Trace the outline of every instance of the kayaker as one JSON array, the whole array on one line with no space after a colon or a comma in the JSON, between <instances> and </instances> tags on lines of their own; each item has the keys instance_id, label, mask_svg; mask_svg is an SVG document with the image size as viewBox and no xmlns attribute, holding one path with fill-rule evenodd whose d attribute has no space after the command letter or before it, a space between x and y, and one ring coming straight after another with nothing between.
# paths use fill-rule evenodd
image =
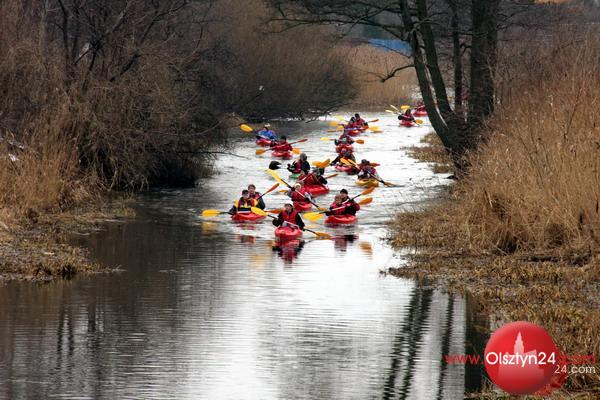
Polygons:
<instances>
[{"instance_id":1,"label":"kayaker","mask_svg":"<svg viewBox=\"0 0 600 400\"><path fill-rule=\"evenodd\" d=\"M423 102L421 101L419 101L416 106L415 111L421 112L425 112L426 110L426 108Z\"/></svg>"},{"instance_id":2,"label":"kayaker","mask_svg":"<svg viewBox=\"0 0 600 400\"><path fill-rule=\"evenodd\" d=\"M260 193L256 191L256 188L254 184L249 184L251 185L248 185L249 198L255 200L258 208L263 209L263 211L266 207L265 203Z\"/></svg>"},{"instance_id":3,"label":"kayaker","mask_svg":"<svg viewBox=\"0 0 600 400\"><path fill-rule=\"evenodd\" d=\"M274 141L278 140L277 139L277 137L274 131L270 129L271 125L267 123L257 133L257 139L263 138L266 139Z\"/></svg>"},{"instance_id":4,"label":"kayaker","mask_svg":"<svg viewBox=\"0 0 600 400\"><path fill-rule=\"evenodd\" d=\"M368 127L368 123L363 119L362 119L358 113L356 113L355 116L356 125L361 128L365 128Z\"/></svg>"},{"instance_id":5,"label":"kayaker","mask_svg":"<svg viewBox=\"0 0 600 400\"><path fill-rule=\"evenodd\" d=\"M400 114L399 113L398 118L400 121L415 122L415 118L413 116L410 108L407 108L404 114Z\"/></svg>"},{"instance_id":6,"label":"kayaker","mask_svg":"<svg viewBox=\"0 0 600 400\"><path fill-rule=\"evenodd\" d=\"M352 131L356 129L357 128L356 121L355 117L351 117L351 118L348 124L344 125L344 131Z\"/></svg>"},{"instance_id":7,"label":"kayaker","mask_svg":"<svg viewBox=\"0 0 600 400\"><path fill-rule=\"evenodd\" d=\"M339 137L339 138L334 140L335 145L351 145L355 142L353 138L345 132Z\"/></svg>"},{"instance_id":8,"label":"kayaker","mask_svg":"<svg viewBox=\"0 0 600 400\"><path fill-rule=\"evenodd\" d=\"M298 180L303 182L305 186L317 186L326 185L327 181L322 175L323 171L321 169L314 167L311 172L300 176Z\"/></svg>"},{"instance_id":9,"label":"kayaker","mask_svg":"<svg viewBox=\"0 0 600 400\"><path fill-rule=\"evenodd\" d=\"M298 158L298 159L288 165L287 169L293 174L298 174L302 172L306 172L310 171L310 165L308 161L307 160L307 156L305 153L301 153Z\"/></svg>"},{"instance_id":10,"label":"kayaker","mask_svg":"<svg viewBox=\"0 0 600 400\"><path fill-rule=\"evenodd\" d=\"M357 211L361 210L360 209L360 204L356 203L354 199L350 198L348 194L348 192L345 188L340 191L339 197L340 195L342 202L342 203L346 205L346 213L350 215L355 215Z\"/></svg>"},{"instance_id":11,"label":"kayaker","mask_svg":"<svg viewBox=\"0 0 600 400\"><path fill-rule=\"evenodd\" d=\"M287 142L287 138L286 136L282 136L276 143L276 144L271 143L271 149L274 151L279 151L281 152L288 151L288 152L293 150L293 147Z\"/></svg>"},{"instance_id":12,"label":"kayaker","mask_svg":"<svg viewBox=\"0 0 600 400\"><path fill-rule=\"evenodd\" d=\"M302 182L294 184L294 188L289 190L286 194L290 197L293 202L301 203L303 204L310 203L310 200L312 200L312 195L308 192L304 191Z\"/></svg>"},{"instance_id":13,"label":"kayaker","mask_svg":"<svg viewBox=\"0 0 600 400\"><path fill-rule=\"evenodd\" d=\"M341 162L342 158L356 162L355 156L354 155L352 151L348 148L342 150L338 155L331 163L331 165L335 165L334 166L339 164L346 165Z\"/></svg>"},{"instance_id":14,"label":"kayaker","mask_svg":"<svg viewBox=\"0 0 600 400\"><path fill-rule=\"evenodd\" d=\"M371 166L369 161L365 159L364 158L358 166L359 168L358 179L362 180L375 179L379 180L381 179L378 174L376 170L373 166Z\"/></svg>"},{"instance_id":15,"label":"kayaker","mask_svg":"<svg viewBox=\"0 0 600 400\"><path fill-rule=\"evenodd\" d=\"M273 225L278 226L295 226L302 230L304 230L305 225L299 213L295 211L292 203L286 203L284 206L284 210L278 215L277 219L273 219Z\"/></svg>"},{"instance_id":16,"label":"kayaker","mask_svg":"<svg viewBox=\"0 0 600 400\"><path fill-rule=\"evenodd\" d=\"M238 212L251 212L251 207L255 207L257 203L254 199L250 198L248 190L243 190L242 195L239 199L235 201L233 207L227 212L232 215Z\"/></svg>"},{"instance_id":17,"label":"kayaker","mask_svg":"<svg viewBox=\"0 0 600 400\"><path fill-rule=\"evenodd\" d=\"M330 210L325 212L326 216L333 215L355 215L357 210L354 206L353 208L349 203L344 203L343 198L341 194L337 194L334 199L334 202L330 206ZM357 204L354 204L359 208L361 207Z\"/></svg>"}]
</instances>

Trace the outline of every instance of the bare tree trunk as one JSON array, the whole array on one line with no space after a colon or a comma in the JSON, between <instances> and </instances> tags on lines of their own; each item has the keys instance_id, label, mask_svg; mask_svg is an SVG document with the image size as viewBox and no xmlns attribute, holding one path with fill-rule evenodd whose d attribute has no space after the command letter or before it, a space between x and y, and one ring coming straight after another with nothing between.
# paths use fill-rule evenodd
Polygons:
<instances>
[{"instance_id":1,"label":"bare tree trunk","mask_svg":"<svg viewBox=\"0 0 600 400\"><path fill-rule=\"evenodd\" d=\"M463 93L463 70L461 49L458 14L456 0L448 0L452 12L451 23L452 32L453 52L454 76L454 109L455 113L461 116L463 115L462 101Z\"/></svg>"},{"instance_id":2,"label":"bare tree trunk","mask_svg":"<svg viewBox=\"0 0 600 400\"><path fill-rule=\"evenodd\" d=\"M493 72L496 64L497 36L497 17L500 0L472 0L472 29L473 35L471 49L471 76L469 109L469 124L480 128L485 118L492 114L494 106L494 91Z\"/></svg>"}]
</instances>

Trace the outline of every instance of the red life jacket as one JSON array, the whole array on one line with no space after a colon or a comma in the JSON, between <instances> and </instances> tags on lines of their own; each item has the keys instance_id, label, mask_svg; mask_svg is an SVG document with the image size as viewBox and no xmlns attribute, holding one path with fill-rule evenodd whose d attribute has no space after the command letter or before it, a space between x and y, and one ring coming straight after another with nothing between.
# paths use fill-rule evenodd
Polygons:
<instances>
[{"instance_id":1,"label":"red life jacket","mask_svg":"<svg viewBox=\"0 0 600 400\"><path fill-rule=\"evenodd\" d=\"M303 170L301 168L301 164L300 160L296 160L291 164L292 168L293 168L291 172L294 173L299 173Z\"/></svg>"},{"instance_id":2,"label":"red life jacket","mask_svg":"<svg viewBox=\"0 0 600 400\"><path fill-rule=\"evenodd\" d=\"M334 202L330 205L330 208L332 215L345 215L346 213L346 204L339 204L339 205Z\"/></svg>"},{"instance_id":3,"label":"red life jacket","mask_svg":"<svg viewBox=\"0 0 600 400\"><path fill-rule=\"evenodd\" d=\"M298 191L294 190L291 195L291 198L293 202L306 203L310 202L304 197L303 193L299 193Z\"/></svg>"},{"instance_id":4,"label":"red life jacket","mask_svg":"<svg viewBox=\"0 0 600 400\"><path fill-rule=\"evenodd\" d=\"M359 164L360 173L363 174L369 174L370 176L374 176L378 173L377 172L375 168L370 166L371 165L364 166L360 166Z\"/></svg>"},{"instance_id":5,"label":"red life jacket","mask_svg":"<svg viewBox=\"0 0 600 400\"><path fill-rule=\"evenodd\" d=\"M299 213L295 210L292 210L292 212L288 214L285 210L280 214L281 219L285 222L287 222L296 225L296 218L298 214Z\"/></svg>"},{"instance_id":6,"label":"red life jacket","mask_svg":"<svg viewBox=\"0 0 600 400\"><path fill-rule=\"evenodd\" d=\"M258 199L260 197L260 193L258 192L253 193L255 194L249 194L249 198L252 199Z\"/></svg>"},{"instance_id":7,"label":"red life jacket","mask_svg":"<svg viewBox=\"0 0 600 400\"><path fill-rule=\"evenodd\" d=\"M309 173L307 177L303 181L305 186L308 185L310 186L321 185L321 183L316 175L312 173Z\"/></svg>"},{"instance_id":8,"label":"red life jacket","mask_svg":"<svg viewBox=\"0 0 600 400\"><path fill-rule=\"evenodd\" d=\"M272 150L277 151L292 151L293 149L293 148L288 142L284 142L286 143L278 144L272 147Z\"/></svg>"},{"instance_id":9,"label":"red life jacket","mask_svg":"<svg viewBox=\"0 0 600 400\"><path fill-rule=\"evenodd\" d=\"M366 125L366 121L363 119L361 118L357 120L356 123L357 126L362 127Z\"/></svg>"}]
</instances>

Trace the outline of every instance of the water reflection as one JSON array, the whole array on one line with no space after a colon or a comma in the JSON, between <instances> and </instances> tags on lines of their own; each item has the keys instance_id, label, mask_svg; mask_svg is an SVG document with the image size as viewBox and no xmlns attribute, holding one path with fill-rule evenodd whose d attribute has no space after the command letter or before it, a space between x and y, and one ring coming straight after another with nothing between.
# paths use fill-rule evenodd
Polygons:
<instances>
[{"instance_id":1,"label":"water reflection","mask_svg":"<svg viewBox=\"0 0 600 400\"><path fill-rule=\"evenodd\" d=\"M403 156L391 145L382 147L382 135L372 136L362 150L371 158L391 164L379 172L405 186L402 191L381 188L373 194L374 202L362 210L359 227L317 228L335 235L333 240L304 239L283 245L274 240L272 224L233 224L225 218L201 221L197 215L203 207L226 209L243 184L225 157L219 177L202 182L201 188L179 191L160 191L143 197L136 221L109 225L104 232L77 239L100 261L124 269L118 275L84 277L42 285L16 283L0 288L0 398L15 399L27 398L268 399L363 399L374 398L449 399L462 398L465 388L474 390L482 379L479 372L442 364L442 355L480 348L483 341L474 328L478 317L462 298L430 289L419 289L410 281L381 276L380 271L401 261L381 239L386 233L385 222L391 212L407 202L414 204L424 197L425 188L433 194L438 183L430 170ZM250 156L247 161L234 159L258 187L268 187L272 182ZM319 138L326 125L308 134L306 124L290 124L288 137L302 131L303 136ZM405 135L390 136L399 144L417 144L420 135L413 130ZM326 158L316 144L303 146L311 159ZM332 192L353 184L346 176L331 183ZM266 200L275 208L286 199L277 193ZM250 144L240 146L241 155L251 155L254 149Z\"/></svg>"}]
</instances>

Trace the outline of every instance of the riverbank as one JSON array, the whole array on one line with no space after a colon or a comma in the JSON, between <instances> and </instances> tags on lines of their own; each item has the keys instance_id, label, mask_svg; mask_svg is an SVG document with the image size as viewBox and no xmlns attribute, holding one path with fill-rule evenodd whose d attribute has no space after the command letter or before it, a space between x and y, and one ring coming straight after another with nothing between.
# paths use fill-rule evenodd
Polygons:
<instances>
[{"instance_id":1,"label":"riverbank","mask_svg":"<svg viewBox=\"0 0 600 400\"><path fill-rule=\"evenodd\" d=\"M77 274L106 273L113 269L91 261L84 249L69 244L68 237L76 233L81 234L87 234L98 230L103 223L133 216L133 210L127 206L128 202L123 199L110 205L92 208L74 210L67 213L53 214L42 214L32 211L21 217L16 217L6 209L0 211L0 284L15 280L42 281L49 281L59 278L69 278Z\"/></svg>"},{"instance_id":2,"label":"riverbank","mask_svg":"<svg viewBox=\"0 0 600 400\"><path fill-rule=\"evenodd\" d=\"M578 231L571 236L557 221L545 221L547 237L531 236L528 241L523 229L517 229L519 223L517 211L527 215L527 210L510 208L519 198L528 198L532 203L536 200L531 191L517 186L512 193L505 189L501 198L495 190L497 181L478 168L482 165L477 163L470 177L450 188L444 198L429 209L398 214L391 224L394 248L414 249L405 266L388 270L392 275L417 280L422 283L439 285L453 292L472 294L482 308L482 312L490 316L490 330L510 321L526 320L543 326L554 339L558 347L568 354L600 354L600 343L597 339L597 333L600 329L600 247L597 240L597 199L595 208L579 214ZM561 390L555 392L552 398L596 398L600 390L599 365L595 365L596 373L570 375ZM444 160L439 158L439 149L435 139L430 136L425 141L428 145L409 153L417 159L434 163L432 169L444 165ZM512 164L521 164L517 147L523 142L519 140L505 142L503 149L512 155ZM473 197L479 191L485 195L480 211L475 207ZM532 225L545 214L541 210L528 216ZM492 163L489 157L493 150L486 148L480 157L487 160L487 167ZM568 180L563 176L557 179L564 184L578 185L578 181ZM501 168L496 168L497 180L506 179ZM585 160L587 154L583 151L577 155ZM597 172L581 170L581 175ZM560 157L564 166L567 155ZM594 159L590 157L588 165L593 165ZM594 181L588 174L588 184Z\"/></svg>"}]
</instances>

